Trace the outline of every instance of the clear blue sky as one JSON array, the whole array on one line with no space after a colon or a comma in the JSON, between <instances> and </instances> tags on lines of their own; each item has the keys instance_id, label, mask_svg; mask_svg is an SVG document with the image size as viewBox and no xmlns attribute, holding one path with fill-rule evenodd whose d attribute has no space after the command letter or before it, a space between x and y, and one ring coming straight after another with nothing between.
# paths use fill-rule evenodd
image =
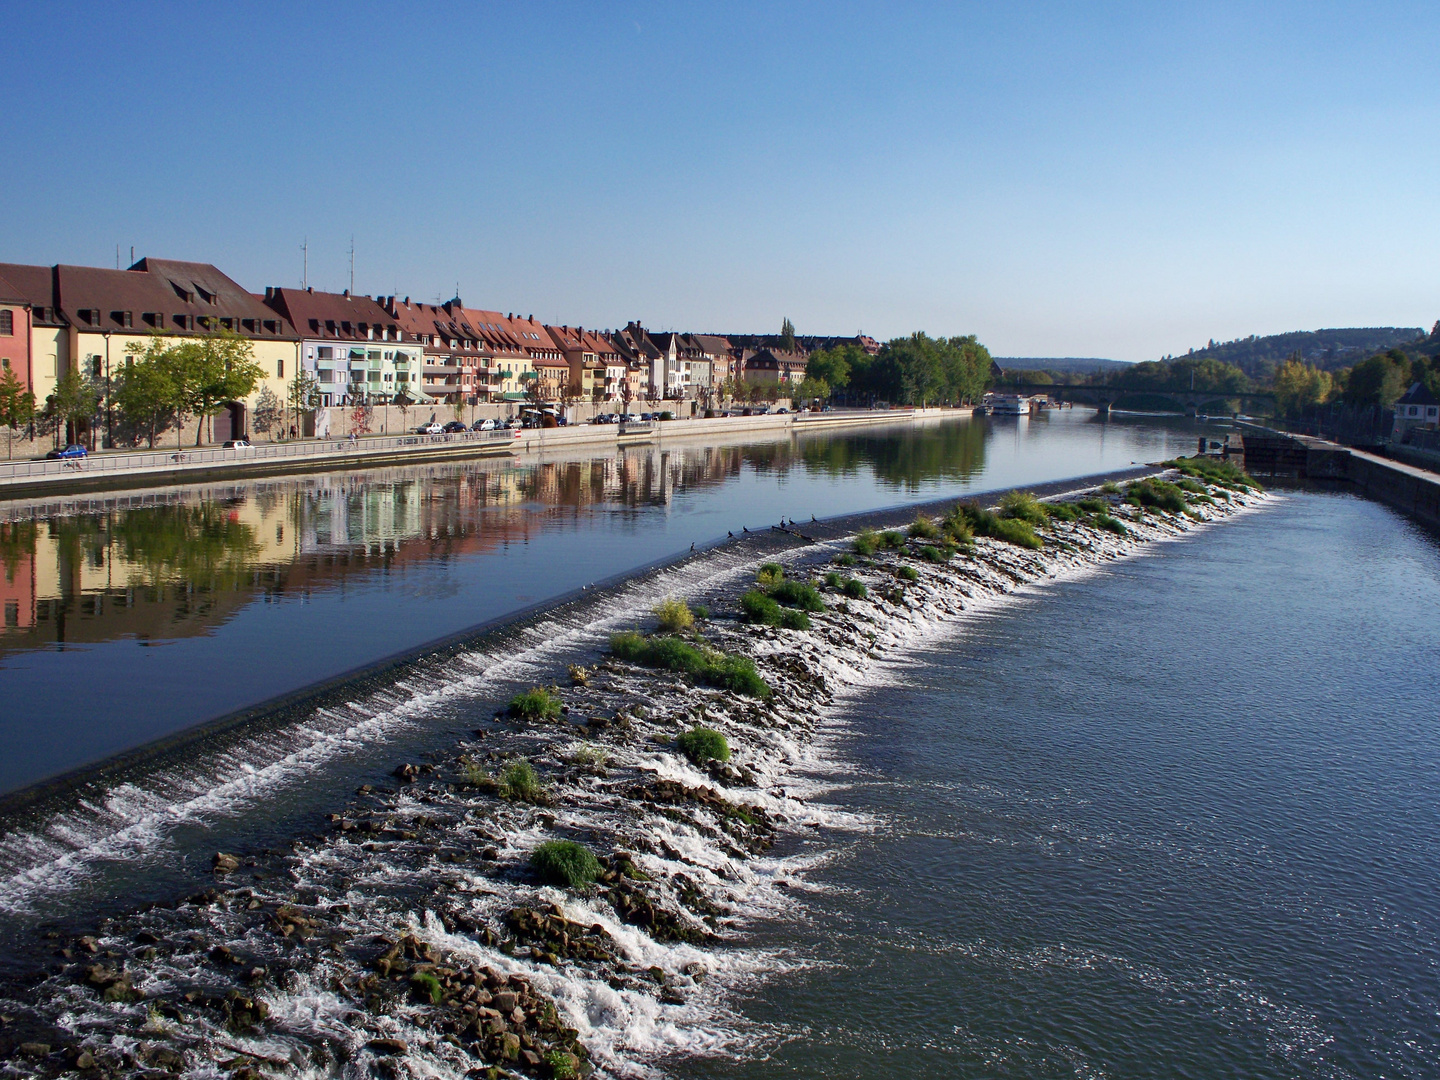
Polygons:
<instances>
[{"instance_id":1,"label":"clear blue sky","mask_svg":"<svg viewBox=\"0 0 1440 1080\"><path fill-rule=\"evenodd\" d=\"M788 315L801 332L975 333L999 355L1094 355L1139 360L1245 334L1348 325L1425 325L1440 317L1440 3L1415 3L651 4L217 4L189 3L7 4L0 39L0 101L6 134L3 261L113 265L116 252L213 261L250 289L300 283L302 239L309 238L311 285L345 288L353 233L357 291L448 298L557 321L607 327L636 317L659 329L772 330Z\"/></svg>"}]
</instances>

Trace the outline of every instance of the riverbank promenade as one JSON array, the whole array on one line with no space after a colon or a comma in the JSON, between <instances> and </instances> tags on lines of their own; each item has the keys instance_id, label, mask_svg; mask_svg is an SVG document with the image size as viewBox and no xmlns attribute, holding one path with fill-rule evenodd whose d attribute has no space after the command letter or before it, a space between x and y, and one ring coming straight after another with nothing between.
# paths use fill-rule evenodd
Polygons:
<instances>
[{"instance_id":1,"label":"riverbank promenade","mask_svg":"<svg viewBox=\"0 0 1440 1080\"><path fill-rule=\"evenodd\" d=\"M677 420L628 425L612 424L422 435L415 434L329 439L304 439L233 448L180 446L141 451L106 451L71 460L41 459L0 463L0 493L6 497L153 486L211 478L272 475L486 456L539 454L555 450L589 448L601 451L622 446L676 439L705 439L772 431L776 435L822 430L909 423L928 418L966 418L974 412L969 408L858 410Z\"/></svg>"}]
</instances>

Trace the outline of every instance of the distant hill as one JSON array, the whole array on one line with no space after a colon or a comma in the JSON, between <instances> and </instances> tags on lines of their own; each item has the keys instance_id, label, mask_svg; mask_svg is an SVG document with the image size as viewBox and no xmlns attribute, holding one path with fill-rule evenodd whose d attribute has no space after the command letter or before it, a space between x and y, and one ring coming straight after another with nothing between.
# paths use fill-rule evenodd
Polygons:
<instances>
[{"instance_id":1,"label":"distant hill","mask_svg":"<svg viewBox=\"0 0 1440 1080\"><path fill-rule=\"evenodd\" d=\"M1066 357L1061 358L1004 357L996 359L996 363L1005 370L1043 371L1088 374L1101 371L1130 367L1129 363L1110 359Z\"/></svg>"},{"instance_id":2,"label":"distant hill","mask_svg":"<svg viewBox=\"0 0 1440 1080\"><path fill-rule=\"evenodd\" d=\"M1211 358L1240 367L1252 379L1267 380L1284 360L1298 351L1307 363L1325 370L1339 370L1386 349L1413 345L1426 334L1422 328L1379 327L1326 329L1244 338L1221 343L1210 341L1205 348L1191 350L1183 357L1198 359Z\"/></svg>"}]
</instances>

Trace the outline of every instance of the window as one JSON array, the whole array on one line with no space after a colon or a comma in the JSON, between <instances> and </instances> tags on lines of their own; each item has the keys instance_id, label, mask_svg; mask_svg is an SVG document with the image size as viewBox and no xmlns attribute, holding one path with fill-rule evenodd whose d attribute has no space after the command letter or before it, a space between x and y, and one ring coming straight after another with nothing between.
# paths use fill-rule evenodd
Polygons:
<instances>
[{"instance_id":1,"label":"window","mask_svg":"<svg viewBox=\"0 0 1440 1080\"><path fill-rule=\"evenodd\" d=\"M133 328L133 313L130 311L123 311L118 313L120 325L125 328Z\"/></svg>"},{"instance_id":2,"label":"window","mask_svg":"<svg viewBox=\"0 0 1440 1080\"><path fill-rule=\"evenodd\" d=\"M284 379L284 359L280 357L277 361L277 378Z\"/></svg>"},{"instance_id":3,"label":"window","mask_svg":"<svg viewBox=\"0 0 1440 1080\"><path fill-rule=\"evenodd\" d=\"M102 365L103 361L101 356L93 354L90 358L92 362L92 377L99 379L102 374Z\"/></svg>"},{"instance_id":4,"label":"window","mask_svg":"<svg viewBox=\"0 0 1440 1080\"><path fill-rule=\"evenodd\" d=\"M13 336L14 330L13 321L13 311L9 309L0 310L0 335L7 336Z\"/></svg>"}]
</instances>

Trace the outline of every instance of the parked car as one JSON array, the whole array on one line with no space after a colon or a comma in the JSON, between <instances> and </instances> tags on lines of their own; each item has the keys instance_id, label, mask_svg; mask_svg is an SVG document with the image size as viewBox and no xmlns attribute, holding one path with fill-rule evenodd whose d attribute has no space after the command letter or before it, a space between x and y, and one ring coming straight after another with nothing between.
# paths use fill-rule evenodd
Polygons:
<instances>
[{"instance_id":1,"label":"parked car","mask_svg":"<svg viewBox=\"0 0 1440 1080\"><path fill-rule=\"evenodd\" d=\"M83 458L87 456L88 452L85 446L77 444L70 444L63 449L49 451L45 458L54 460Z\"/></svg>"},{"instance_id":2,"label":"parked car","mask_svg":"<svg viewBox=\"0 0 1440 1080\"><path fill-rule=\"evenodd\" d=\"M496 420L492 418L477 420L472 426L472 431L489 431L496 430L497 426Z\"/></svg>"},{"instance_id":3,"label":"parked car","mask_svg":"<svg viewBox=\"0 0 1440 1080\"><path fill-rule=\"evenodd\" d=\"M445 429L438 423L434 422L421 425L416 429L416 433L422 435L436 435L443 434Z\"/></svg>"},{"instance_id":4,"label":"parked car","mask_svg":"<svg viewBox=\"0 0 1440 1080\"><path fill-rule=\"evenodd\" d=\"M228 449L249 449L252 445L248 439L241 438L226 440L223 444L223 448Z\"/></svg>"},{"instance_id":5,"label":"parked car","mask_svg":"<svg viewBox=\"0 0 1440 1080\"><path fill-rule=\"evenodd\" d=\"M780 407L775 410L776 414L788 414L790 410L785 407Z\"/></svg>"},{"instance_id":6,"label":"parked car","mask_svg":"<svg viewBox=\"0 0 1440 1080\"><path fill-rule=\"evenodd\" d=\"M467 426L464 422L457 420L453 420L443 425L443 433L461 433L468 430Z\"/></svg>"}]
</instances>

